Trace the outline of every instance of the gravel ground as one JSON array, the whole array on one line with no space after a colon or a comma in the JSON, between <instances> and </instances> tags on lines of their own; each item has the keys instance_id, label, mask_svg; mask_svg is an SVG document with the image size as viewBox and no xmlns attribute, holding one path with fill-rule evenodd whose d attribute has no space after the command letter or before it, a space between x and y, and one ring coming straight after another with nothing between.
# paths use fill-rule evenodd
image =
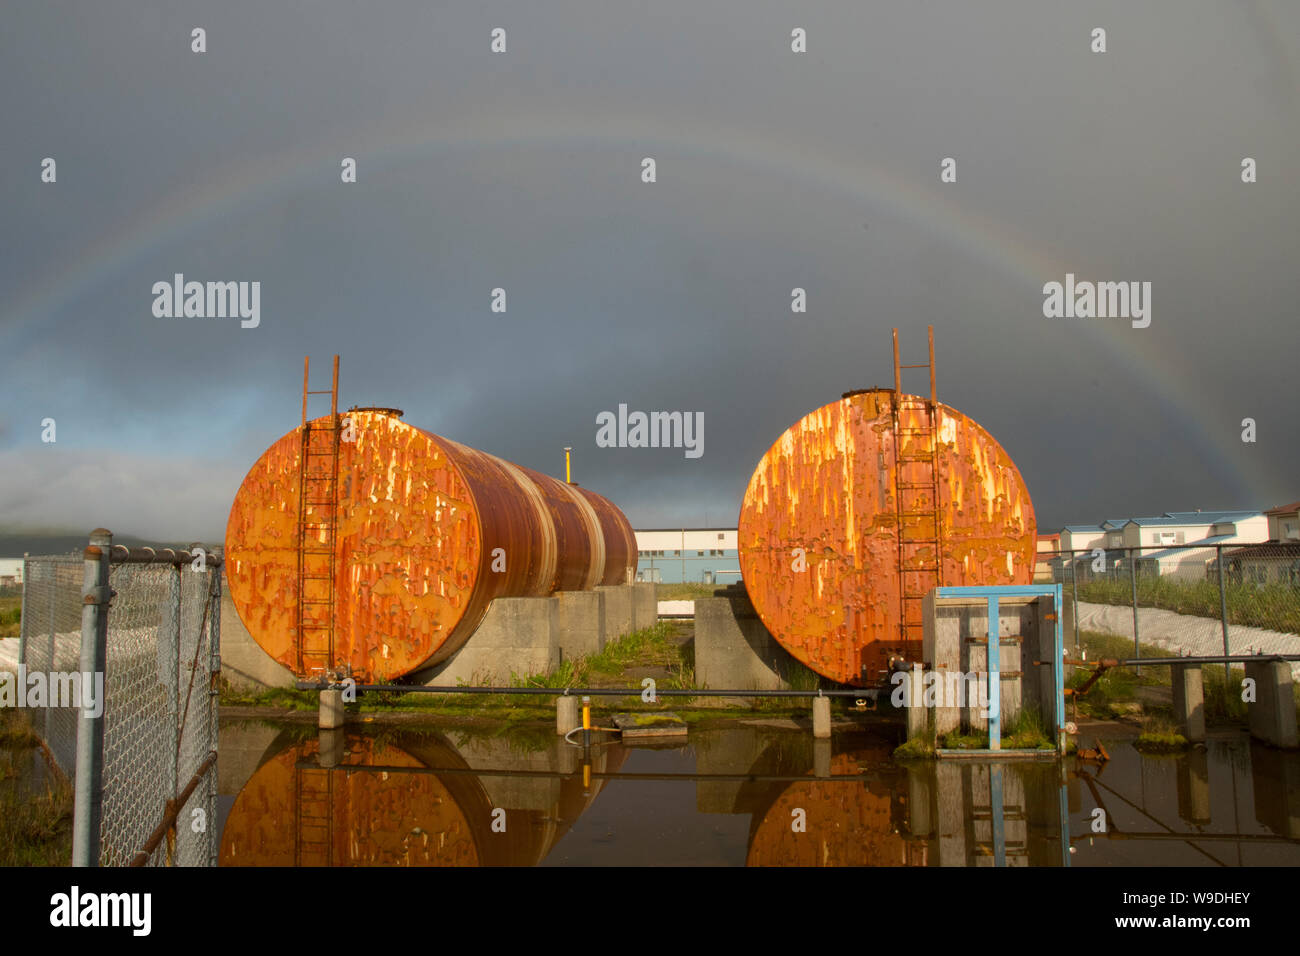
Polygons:
<instances>
[{"instance_id":1,"label":"gravel ground","mask_svg":"<svg viewBox=\"0 0 1300 956\"><path fill-rule=\"evenodd\" d=\"M1173 656L1185 652L1192 655L1214 655L1223 653L1222 626L1220 620L1184 615L1162 609L1140 608L1138 623L1140 641L1169 650ZM1229 647L1232 655L1262 653L1300 654L1300 635L1230 624ZM1079 631L1090 630L1130 637L1134 636L1132 607L1079 602ZM1300 661L1292 665L1293 678L1300 679Z\"/></svg>"}]
</instances>

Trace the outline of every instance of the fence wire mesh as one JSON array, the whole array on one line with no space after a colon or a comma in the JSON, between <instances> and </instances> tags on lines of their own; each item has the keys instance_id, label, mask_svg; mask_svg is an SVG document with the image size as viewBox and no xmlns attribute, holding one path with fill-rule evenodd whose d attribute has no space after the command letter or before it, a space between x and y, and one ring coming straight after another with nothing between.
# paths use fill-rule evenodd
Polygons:
<instances>
[{"instance_id":1,"label":"fence wire mesh","mask_svg":"<svg viewBox=\"0 0 1300 956\"><path fill-rule=\"evenodd\" d=\"M202 774L161 843L150 853L147 865L215 866L216 763L217 719L212 672L218 661L220 566L211 563L196 571L189 563L123 561L110 564L109 585L114 593L109 608L104 676L103 747L99 865L128 866L165 819L169 802L176 800L195 776ZM84 563L80 554L26 559L20 656L28 673L79 671ZM35 722L61 769L71 778L75 768L77 732L85 730L82 709L50 706Z\"/></svg>"},{"instance_id":2,"label":"fence wire mesh","mask_svg":"<svg viewBox=\"0 0 1300 956\"><path fill-rule=\"evenodd\" d=\"M79 553L25 557L18 659L28 673L50 674L78 670L82 600L83 559ZM33 708L28 715L33 730L43 738L58 769L71 781L74 772L78 713L76 709L51 706L48 697L44 706Z\"/></svg>"},{"instance_id":3,"label":"fence wire mesh","mask_svg":"<svg viewBox=\"0 0 1300 956\"><path fill-rule=\"evenodd\" d=\"M1080 629L1120 634L1173 655L1210 655L1300 654L1300 543L1270 541L1256 544L1229 543L1145 546L1060 552L1051 559L1052 578L1065 586L1067 601L1077 601L1075 620ZM1293 668L1300 676L1300 664Z\"/></svg>"}]
</instances>

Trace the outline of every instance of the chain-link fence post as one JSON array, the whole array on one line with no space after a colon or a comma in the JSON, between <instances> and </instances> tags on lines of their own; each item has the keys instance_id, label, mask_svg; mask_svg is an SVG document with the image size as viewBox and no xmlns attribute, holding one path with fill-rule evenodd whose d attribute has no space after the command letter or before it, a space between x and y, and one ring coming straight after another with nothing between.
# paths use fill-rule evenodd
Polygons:
<instances>
[{"instance_id":1,"label":"chain-link fence post","mask_svg":"<svg viewBox=\"0 0 1300 956\"><path fill-rule=\"evenodd\" d=\"M1139 617L1136 572L1136 565L1135 550L1131 548L1128 551L1128 557L1131 586L1134 635L1134 656L1136 660L1141 658L1139 638ZM1142 672L1140 663L1135 668L1136 675L1140 676Z\"/></svg>"},{"instance_id":2,"label":"chain-link fence post","mask_svg":"<svg viewBox=\"0 0 1300 956\"><path fill-rule=\"evenodd\" d=\"M211 572L214 576L210 589L210 603L208 615L208 635L209 703L208 707L209 721L209 746L212 753L217 753L219 736L218 701L220 690L220 621L222 598L222 580L225 555L218 553L219 566ZM208 775L207 826L215 826L217 799L217 774L213 772ZM209 866L218 866L219 849L215 839L209 839L207 843L209 854Z\"/></svg>"},{"instance_id":3,"label":"chain-link fence post","mask_svg":"<svg viewBox=\"0 0 1300 956\"><path fill-rule=\"evenodd\" d=\"M31 590L26 583L30 581L31 565L29 554L25 552L23 558L23 587L21 595L20 628L18 651L18 661L21 663L26 661L27 629L22 622L26 621L31 611L29 597Z\"/></svg>"},{"instance_id":4,"label":"chain-link fence post","mask_svg":"<svg viewBox=\"0 0 1300 956\"><path fill-rule=\"evenodd\" d=\"M1225 658L1224 665L1225 670L1224 693L1225 714L1227 710L1227 703L1230 692L1229 688L1231 665L1227 659L1230 655L1229 625L1226 596L1226 588L1223 545L1216 546L1221 620L1224 654Z\"/></svg>"},{"instance_id":5,"label":"chain-link fence post","mask_svg":"<svg viewBox=\"0 0 1300 956\"><path fill-rule=\"evenodd\" d=\"M1070 576L1073 610L1074 652L1078 654L1081 649L1079 635L1079 622L1078 589L1076 562L1076 554L1072 551L1069 558Z\"/></svg>"},{"instance_id":6,"label":"chain-link fence post","mask_svg":"<svg viewBox=\"0 0 1300 956\"><path fill-rule=\"evenodd\" d=\"M77 735L72 864L79 867L98 866L100 853L105 701L95 701L99 714L93 717L83 705ZM89 544L84 553L83 599L80 662L84 701L84 683L105 672L109 607L111 596L109 577L112 535L104 529L97 529L90 534Z\"/></svg>"}]
</instances>

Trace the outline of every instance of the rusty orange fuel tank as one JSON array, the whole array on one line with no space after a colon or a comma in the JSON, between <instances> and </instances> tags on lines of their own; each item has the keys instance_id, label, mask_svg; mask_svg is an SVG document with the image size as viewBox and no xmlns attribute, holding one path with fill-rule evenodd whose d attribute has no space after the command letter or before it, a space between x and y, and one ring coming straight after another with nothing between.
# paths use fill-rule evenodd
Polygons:
<instances>
[{"instance_id":1,"label":"rusty orange fuel tank","mask_svg":"<svg viewBox=\"0 0 1300 956\"><path fill-rule=\"evenodd\" d=\"M738 523L739 560L745 588L758 615L771 634L799 661L823 676L852 685L874 685L886 680L891 658L921 660L923 598L935 586L1031 584L1036 550L1036 525L1029 493L1012 459L989 433L959 410L887 388L851 392L804 417L783 434L761 459L746 490Z\"/></svg>"},{"instance_id":2,"label":"rusty orange fuel tank","mask_svg":"<svg viewBox=\"0 0 1300 956\"><path fill-rule=\"evenodd\" d=\"M408 425L392 409L355 409L339 416L338 428L327 415L283 436L262 455L243 481L231 510L225 538L227 576L232 600L250 634L270 656L301 677L344 668L359 679L377 682L394 679L444 660L465 644L496 597L543 596L553 592L625 583L636 573L637 553L633 532L623 513L604 497Z\"/></svg>"}]
</instances>

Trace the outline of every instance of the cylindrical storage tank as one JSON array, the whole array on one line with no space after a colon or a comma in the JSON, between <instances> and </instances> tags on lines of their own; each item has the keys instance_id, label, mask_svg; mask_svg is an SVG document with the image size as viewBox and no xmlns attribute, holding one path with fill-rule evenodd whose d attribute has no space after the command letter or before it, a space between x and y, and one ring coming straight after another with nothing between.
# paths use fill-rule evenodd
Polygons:
<instances>
[{"instance_id":1,"label":"cylindrical storage tank","mask_svg":"<svg viewBox=\"0 0 1300 956\"><path fill-rule=\"evenodd\" d=\"M926 399L899 395L897 415L893 390L874 389L851 393L811 413L787 430L761 459L746 490L738 523L739 555L744 584L756 612L773 637L797 659L824 677L852 685L876 685L887 680L891 658L921 661L923 598L935 586L1031 584L1036 553L1036 526L1029 493L1013 461L987 431L962 413L937 402L932 420Z\"/></svg>"},{"instance_id":2,"label":"cylindrical storage tank","mask_svg":"<svg viewBox=\"0 0 1300 956\"><path fill-rule=\"evenodd\" d=\"M328 416L309 423L310 448L304 453L301 428L286 434L261 456L241 485L230 513L225 540L226 569L233 602L250 634L269 655L299 676L348 667L355 678L377 682L394 679L446 659L466 642L496 597L522 597L625 583L635 575L637 552L632 529L623 514L604 497L405 424L392 409L355 409L345 414L336 444ZM299 548L299 498L305 500L303 547Z\"/></svg>"}]
</instances>

